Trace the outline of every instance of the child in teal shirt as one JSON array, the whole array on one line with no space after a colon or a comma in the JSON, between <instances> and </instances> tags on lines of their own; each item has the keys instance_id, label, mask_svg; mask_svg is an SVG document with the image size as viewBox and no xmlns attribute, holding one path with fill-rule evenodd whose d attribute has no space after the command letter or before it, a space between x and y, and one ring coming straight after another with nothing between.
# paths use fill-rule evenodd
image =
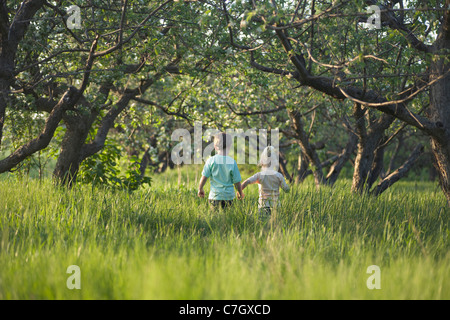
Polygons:
<instances>
[{"instance_id":1,"label":"child in teal shirt","mask_svg":"<svg viewBox=\"0 0 450 320\"><path fill-rule=\"evenodd\" d=\"M206 195L203 188L208 178L211 178L211 186L208 199L212 206L215 208L219 206L225 208L231 204L235 197L234 187L236 188L240 199L244 198L241 183L241 176L235 160L227 155L227 152L231 143L231 136L225 133L220 133L214 137L214 147L217 153L216 155L208 159L205 164L202 172L202 176L200 180L198 191L198 196L202 198Z\"/></svg>"}]
</instances>

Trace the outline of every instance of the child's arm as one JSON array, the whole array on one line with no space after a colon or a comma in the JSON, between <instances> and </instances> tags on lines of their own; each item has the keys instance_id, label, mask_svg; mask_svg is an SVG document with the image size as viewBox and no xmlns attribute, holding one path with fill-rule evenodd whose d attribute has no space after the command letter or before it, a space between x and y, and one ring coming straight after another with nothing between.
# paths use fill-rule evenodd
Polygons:
<instances>
[{"instance_id":1,"label":"child's arm","mask_svg":"<svg viewBox=\"0 0 450 320\"><path fill-rule=\"evenodd\" d=\"M258 173L254 175L244 181L242 185L242 190L246 188L248 185L252 184L259 183L259 173Z\"/></svg>"},{"instance_id":2,"label":"child's arm","mask_svg":"<svg viewBox=\"0 0 450 320\"><path fill-rule=\"evenodd\" d=\"M241 182L238 182L234 184L235 188L237 191L237 195L238 199L243 199L245 196L243 192L243 188Z\"/></svg>"},{"instance_id":3,"label":"child's arm","mask_svg":"<svg viewBox=\"0 0 450 320\"><path fill-rule=\"evenodd\" d=\"M241 189L243 190L250 184L259 183L258 177L260 176L257 174L256 174L251 177L245 180L242 184ZM237 194L238 198L241 195Z\"/></svg>"},{"instance_id":4,"label":"child's arm","mask_svg":"<svg viewBox=\"0 0 450 320\"><path fill-rule=\"evenodd\" d=\"M205 196L205 193L203 189L204 185L205 185L208 178L202 175L202 176L199 183L198 191L198 195L201 199L202 198Z\"/></svg>"},{"instance_id":5,"label":"child's arm","mask_svg":"<svg viewBox=\"0 0 450 320\"><path fill-rule=\"evenodd\" d=\"M247 186L247 185L251 184L249 180L250 179L246 179L242 184L242 190L244 190Z\"/></svg>"},{"instance_id":6,"label":"child's arm","mask_svg":"<svg viewBox=\"0 0 450 320\"><path fill-rule=\"evenodd\" d=\"M281 188L282 188L284 192L288 192L290 191L290 187L286 182L285 178L282 175L281 177Z\"/></svg>"}]
</instances>

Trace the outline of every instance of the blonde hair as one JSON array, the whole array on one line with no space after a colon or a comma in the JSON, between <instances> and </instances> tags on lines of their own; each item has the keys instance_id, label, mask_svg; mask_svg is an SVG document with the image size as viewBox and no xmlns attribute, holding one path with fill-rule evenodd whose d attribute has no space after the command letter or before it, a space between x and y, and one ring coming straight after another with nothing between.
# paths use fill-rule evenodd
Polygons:
<instances>
[{"instance_id":1,"label":"blonde hair","mask_svg":"<svg viewBox=\"0 0 450 320\"><path fill-rule=\"evenodd\" d=\"M263 151L260 158L258 165L264 169L270 168L276 171L278 170L279 166L279 153L277 149L272 146L267 146Z\"/></svg>"}]
</instances>

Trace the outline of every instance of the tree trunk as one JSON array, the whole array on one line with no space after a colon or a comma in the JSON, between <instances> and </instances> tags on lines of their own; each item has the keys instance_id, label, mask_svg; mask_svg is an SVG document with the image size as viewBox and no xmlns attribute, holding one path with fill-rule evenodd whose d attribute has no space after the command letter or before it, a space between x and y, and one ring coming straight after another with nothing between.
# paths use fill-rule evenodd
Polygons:
<instances>
[{"instance_id":1,"label":"tree trunk","mask_svg":"<svg viewBox=\"0 0 450 320\"><path fill-rule=\"evenodd\" d=\"M308 171L309 163L306 157L300 152L298 157L298 161L297 174L295 182L296 183L298 184L303 182L308 175Z\"/></svg>"},{"instance_id":2,"label":"tree trunk","mask_svg":"<svg viewBox=\"0 0 450 320\"><path fill-rule=\"evenodd\" d=\"M376 120L368 120L367 128L366 129L365 113L369 110L362 108L360 104L354 103L353 114L356 121L356 132L358 139L357 154L355 160L355 166L351 191L361 193L368 190L371 185L376 179L381 171L380 169L380 165L375 163L382 161L380 158L384 153L378 154L378 159L376 159L377 153L377 149L383 140L384 132L392 123L394 118L385 114Z\"/></svg>"},{"instance_id":3,"label":"tree trunk","mask_svg":"<svg viewBox=\"0 0 450 320\"><path fill-rule=\"evenodd\" d=\"M302 155L306 156L309 163L312 164L313 168L312 167L315 183L317 187L325 183L325 180L323 175L321 163L319 158L315 150L311 144L310 144L308 136L304 130L303 125L302 118L301 120L302 115L297 111L291 111L287 110L292 122L292 126L295 131L298 142L301 149Z\"/></svg>"},{"instance_id":4,"label":"tree trunk","mask_svg":"<svg viewBox=\"0 0 450 320\"><path fill-rule=\"evenodd\" d=\"M145 172L150 161L151 160L150 153L149 153L151 148L147 148L141 160L139 169L140 171L140 176L142 179L145 175Z\"/></svg>"},{"instance_id":5,"label":"tree trunk","mask_svg":"<svg viewBox=\"0 0 450 320\"><path fill-rule=\"evenodd\" d=\"M432 114L434 119L439 121L436 122L445 129L441 137L431 137L431 148L434 159L434 164L438 174L441 188L448 201L448 205L450 206L450 106L450 79L448 75L444 81L441 81L441 86L433 86L430 92L432 103Z\"/></svg>"},{"instance_id":6,"label":"tree trunk","mask_svg":"<svg viewBox=\"0 0 450 320\"><path fill-rule=\"evenodd\" d=\"M92 104L82 96L78 106L77 114L74 115L64 114L63 119L66 125L66 131L61 146L61 150L53 173L53 177L59 184L71 186L76 179L80 164L86 158L83 158L83 149L90 130L94 122L97 118L99 114L99 110L98 106L106 102L111 88L111 84L105 83L98 90L99 94L96 101Z\"/></svg>"},{"instance_id":7,"label":"tree trunk","mask_svg":"<svg viewBox=\"0 0 450 320\"><path fill-rule=\"evenodd\" d=\"M3 79L0 79L0 148L2 144L3 130L4 124L7 105L9 85L8 86L8 82Z\"/></svg>"},{"instance_id":8,"label":"tree trunk","mask_svg":"<svg viewBox=\"0 0 450 320\"><path fill-rule=\"evenodd\" d=\"M348 161L355 150L357 145L357 136L353 132L349 132L349 140L346 146L343 151L339 154L337 159L332 165L327 175L326 179L328 184L332 186L334 185L336 181L346 162Z\"/></svg>"},{"instance_id":9,"label":"tree trunk","mask_svg":"<svg viewBox=\"0 0 450 320\"><path fill-rule=\"evenodd\" d=\"M444 18L444 22L442 26L441 32L436 43L437 50L442 52L440 56L435 55L435 59L431 64L431 68L430 82L440 77L444 77L431 85L430 90L430 119L436 123L437 127L441 128L441 133L431 137L431 147L434 158L434 162L439 175L439 179L442 190L445 195L450 207L450 63L448 60L448 52L450 49L450 13L447 11Z\"/></svg>"},{"instance_id":10,"label":"tree trunk","mask_svg":"<svg viewBox=\"0 0 450 320\"><path fill-rule=\"evenodd\" d=\"M379 177L384 167L384 154L385 148L384 143L386 142L386 138L382 137L377 147L374 152L374 157L370 172L367 179L366 186L368 192Z\"/></svg>"},{"instance_id":11,"label":"tree trunk","mask_svg":"<svg viewBox=\"0 0 450 320\"><path fill-rule=\"evenodd\" d=\"M374 156L374 152L378 144L378 139L366 137L365 139L360 139L358 143L357 154L355 160L355 167L353 177L352 187L352 191L360 193L363 192L365 183L366 183L373 162Z\"/></svg>"},{"instance_id":12,"label":"tree trunk","mask_svg":"<svg viewBox=\"0 0 450 320\"><path fill-rule=\"evenodd\" d=\"M287 180L291 183L293 179L289 172L287 168L287 161L281 152L280 152L279 156L279 160L280 168L279 168L281 172Z\"/></svg>"},{"instance_id":13,"label":"tree trunk","mask_svg":"<svg viewBox=\"0 0 450 320\"><path fill-rule=\"evenodd\" d=\"M430 165L432 166L429 166L429 180L431 181L435 181L437 176L437 171L434 165Z\"/></svg>"},{"instance_id":14,"label":"tree trunk","mask_svg":"<svg viewBox=\"0 0 450 320\"><path fill-rule=\"evenodd\" d=\"M356 133L358 137L357 152L355 160L355 165L352 183L352 187L351 188L353 192L362 192L364 184L367 178L373 159L373 152L377 146L373 146L373 141L368 141L368 136L366 131L366 127L364 115L366 111L360 104L354 103L353 113L356 123Z\"/></svg>"},{"instance_id":15,"label":"tree trunk","mask_svg":"<svg viewBox=\"0 0 450 320\"><path fill-rule=\"evenodd\" d=\"M420 143L414 150L402 166L392 173L390 174L381 181L376 188L369 192L372 195L378 196L396 182L405 176L413 166L415 162L424 151L424 148Z\"/></svg>"},{"instance_id":16,"label":"tree trunk","mask_svg":"<svg viewBox=\"0 0 450 320\"><path fill-rule=\"evenodd\" d=\"M88 115L66 116L64 118L66 126L66 131L61 145L61 149L53 174L54 179L61 184L70 186L75 182L81 161L81 155L82 149L86 141L89 131L96 116L95 114Z\"/></svg>"},{"instance_id":17,"label":"tree trunk","mask_svg":"<svg viewBox=\"0 0 450 320\"><path fill-rule=\"evenodd\" d=\"M10 170L16 166L22 161L34 153L47 147L51 140L66 110L72 108L76 102L77 89L73 88L69 88L52 111L46 121L44 128L38 136L17 149L6 158L0 161L0 173L2 173Z\"/></svg>"},{"instance_id":18,"label":"tree trunk","mask_svg":"<svg viewBox=\"0 0 450 320\"><path fill-rule=\"evenodd\" d=\"M389 163L389 165L386 172L384 174L383 178L391 173L395 167L395 164L397 160L399 153L400 149L403 147L404 141L403 132L400 132L397 138L397 144L394 150L390 160Z\"/></svg>"},{"instance_id":19,"label":"tree trunk","mask_svg":"<svg viewBox=\"0 0 450 320\"><path fill-rule=\"evenodd\" d=\"M450 207L450 146L448 140L444 142L438 141L432 139L431 143L433 155L435 160L436 168L439 174L439 179L441 188L443 192L447 199L448 204Z\"/></svg>"}]
</instances>

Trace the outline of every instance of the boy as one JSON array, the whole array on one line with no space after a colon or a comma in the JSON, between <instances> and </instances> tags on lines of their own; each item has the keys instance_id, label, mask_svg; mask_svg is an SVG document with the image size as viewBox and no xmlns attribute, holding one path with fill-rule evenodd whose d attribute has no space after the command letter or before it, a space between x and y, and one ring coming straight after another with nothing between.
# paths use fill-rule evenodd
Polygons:
<instances>
[{"instance_id":1,"label":"boy","mask_svg":"<svg viewBox=\"0 0 450 320\"><path fill-rule=\"evenodd\" d=\"M211 178L211 187L208 199L214 209L218 207L224 208L230 205L235 197L234 187L236 188L240 199L242 199L244 195L242 191L241 180L241 176L236 161L227 155L228 150L231 145L231 136L225 133L218 133L214 138L214 148L217 154L207 160L204 166L198 189L198 196L202 198L206 195L203 188L208 178Z\"/></svg>"}]
</instances>

